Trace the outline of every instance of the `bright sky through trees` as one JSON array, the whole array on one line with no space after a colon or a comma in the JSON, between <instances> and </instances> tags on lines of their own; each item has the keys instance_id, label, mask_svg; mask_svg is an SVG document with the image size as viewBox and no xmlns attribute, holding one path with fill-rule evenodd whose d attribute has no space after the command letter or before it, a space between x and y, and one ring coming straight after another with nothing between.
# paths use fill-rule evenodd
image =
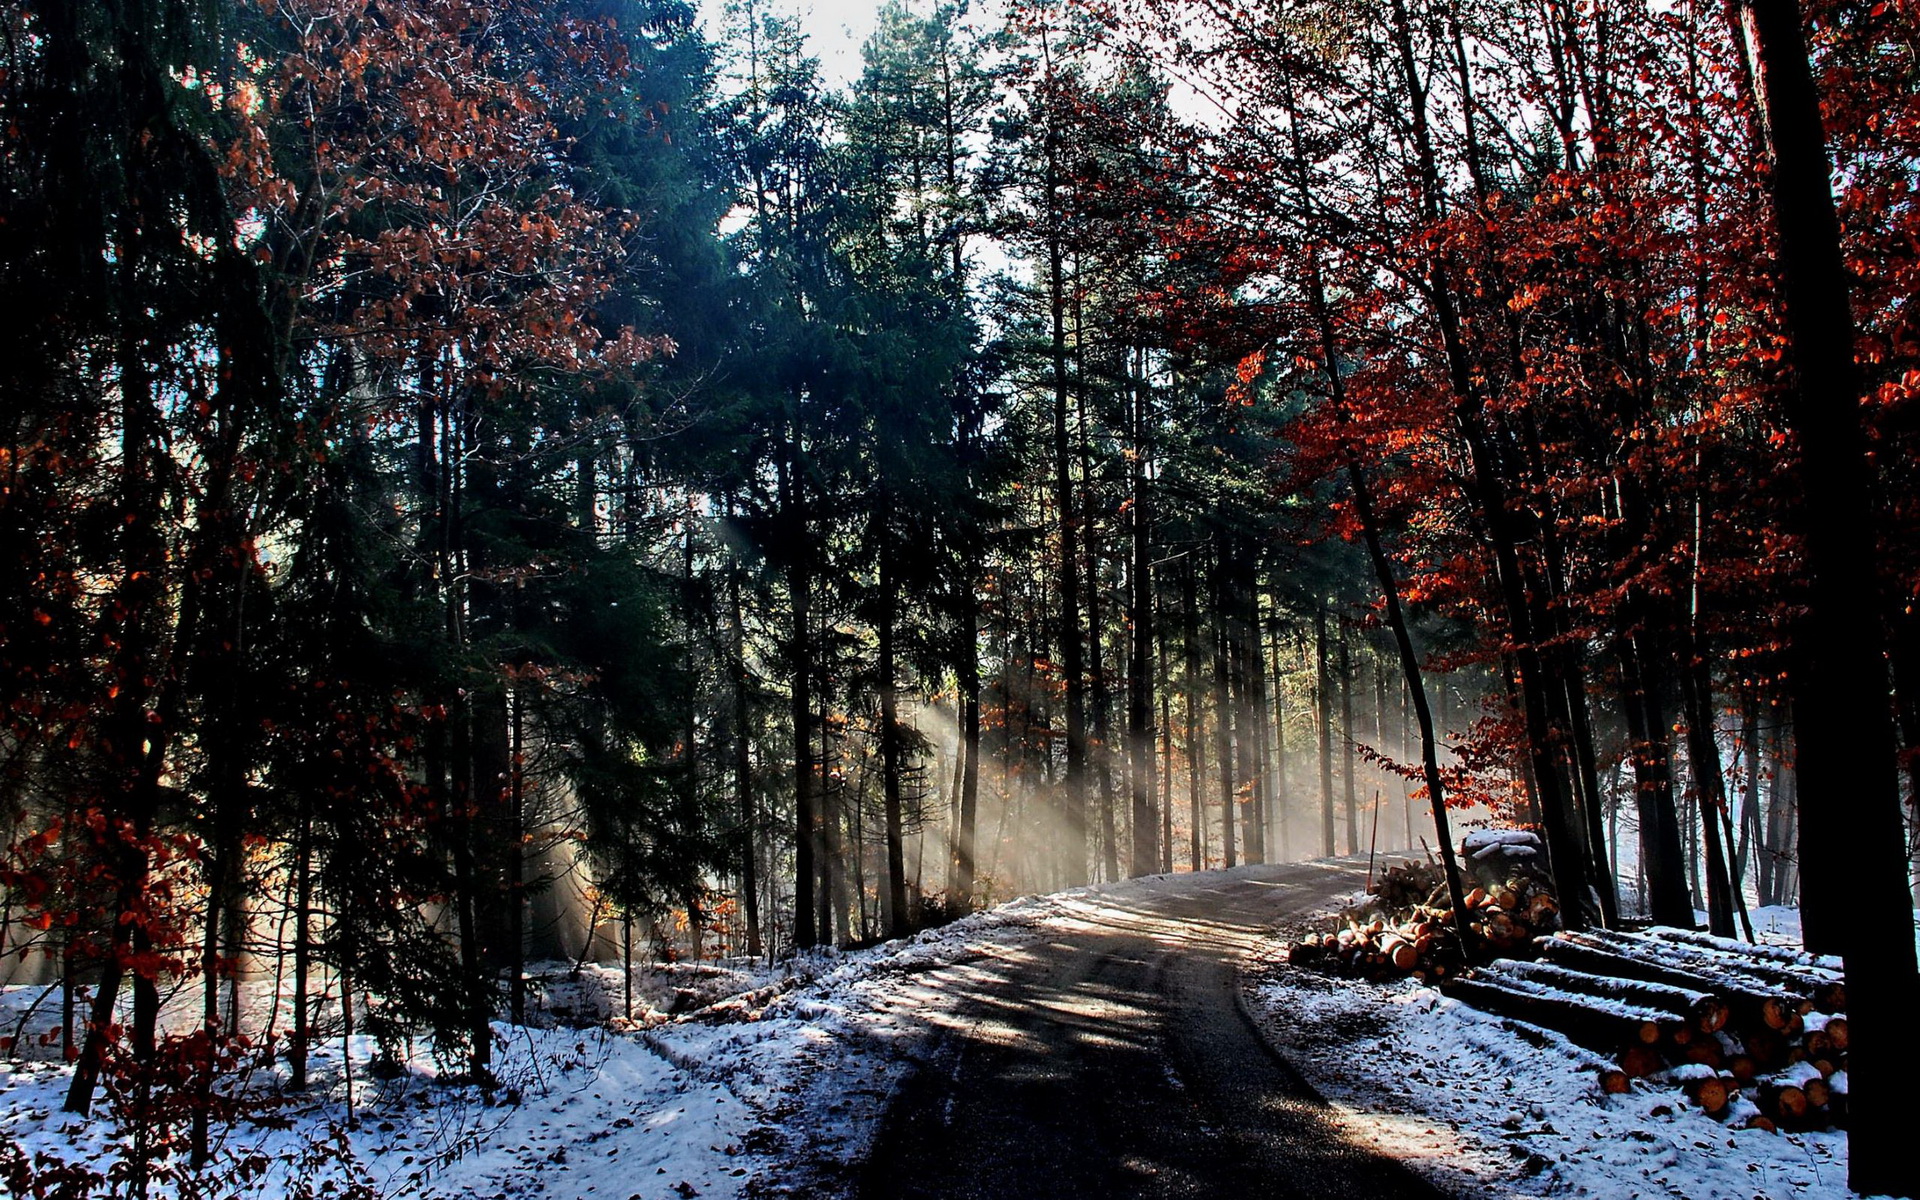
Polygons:
<instances>
[{"instance_id":1,"label":"bright sky through trees","mask_svg":"<svg viewBox=\"0 0 1920 1200\"><path fill-rule=\"evenodd\" d=\"M811 53L819 58L822 81L831 88L844 86L858 76L861 70L861 46L873 31L880 6L879 0L816 0L812 3L784 3L777 6L780 10L797 12ZM699 8L709 36L718 37L723 0L699 0Z\"/></svg>"}]
</instances>

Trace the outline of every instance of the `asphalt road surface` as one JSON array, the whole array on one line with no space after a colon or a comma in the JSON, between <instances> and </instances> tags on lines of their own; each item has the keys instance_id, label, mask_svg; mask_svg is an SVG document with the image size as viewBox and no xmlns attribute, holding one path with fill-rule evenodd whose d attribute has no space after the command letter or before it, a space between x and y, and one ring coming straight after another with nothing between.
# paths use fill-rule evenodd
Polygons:
<instances>
[{"instance_id":1,"label":"asphalt road surface","mask_svg":"<svg viewBox=\"0 0 1920 1200\"><path fill-rule=\"evenodd\" d=\"M1438 1197L1442 1194L1404 1167L1345 1141L1323 1104L1260 1035L1240 999L1236 965L1266 929L1364 885L1365 861L1259 867L1131 884L1072 931L998 960L968 988L965 1027L950 1036L932 1066L906 1084L888 1112L859 1186L863 1200L1127 1200L1131 1198L1220 1197L1234 1200Z\"/></svg>"}]
</instances>

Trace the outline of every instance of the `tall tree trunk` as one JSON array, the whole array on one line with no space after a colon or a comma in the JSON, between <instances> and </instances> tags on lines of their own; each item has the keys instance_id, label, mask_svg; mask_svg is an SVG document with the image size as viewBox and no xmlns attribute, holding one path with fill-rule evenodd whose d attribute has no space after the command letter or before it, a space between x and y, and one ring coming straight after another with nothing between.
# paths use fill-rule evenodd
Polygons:
<instances>
[{"instance_id":1,"label":"tall tree trunk","mask_svg":"<svg viewBox=\"0 0 1920 1200\"><path fill-rule=\"evenodd\" d=\"M1643 649L1639 635L1621 638L1616 648L1622 669L1622 706L1626 718L1635 772L1635 794L1640 846L1640 864L1646 880L1644 900L1649 918L1658 924L1691 926L1694 914L1685 879L1685 857L1674 798L1669 727L1658 690L1643 672Z\"/></svg>"},{"instance_id":2,"label":"tall tree trunk","mask_svg":"<svg viewBox=\"0 0 1920 1200\"><path fill-rule=\"evenodd\" d=\"M678 831L684 846L683 861L677 865L694 961L704 959L704 918L701 871L698 848L703 840L703 815L700 802L700 756L698 742L698 719L702 707L700 693L699 631L703 623L696 594L695 559L695 533L698 512L694 494L688 490L683 513L682 628L685 644L686 693L682 700L683 714Z\"/></svg>"},{"instance_id":3,"label":"tall tree trunk","mask_svg":"<svg viewBox=\"0 0 1920 1200\"><path fill-rule=\"evenodd\" d=\"M1352 719L1352 671L1349 628L1346 622L1341 621L1338 645L1338 666L1340 681L1341 739L1344 749L1342 761L1342 793L1346 830L1346 853L1356 854L1359 848L1357 803L1355 781L1357 758Z\"/></svg>"},{"instance_id":4,"label":"tall tree trunk","mask_svg":"<svg viewBox=\"0 0 1920 1200\"><path fill-rule=\"evenodd\" d=\"M1137 369L1132 374L1132 453L1130 467L1131 501L1128 515L1131 553L1128 599L1129 654L1127 682L1128 732L1131 766L1131 853L1128 872L1134 876L1149 875L1160 868L1160 826L1154 811L1155 785L1152 654L1155 635L1155 610L1151 553L1152 527L1146 446L1150 388Z\"/></svg>"},{"instance_id":5,"label":"tall tree trunk","mask_svg":"<svg viewBox=\"0 0 1920 1200\"><path fill-rule=\"evenodd\" d=\"M1335 830L1335 805L1332 766L1332 683L1330 675L1327 635L1327 611L1324 599L1316 597L1314 619L1316 667L1316 684L1315 691L1322 821L1322 855L1329 858L1336 853Z\"/></svg>"},{"instance_id":6,"label":"tall tree trunk","mask_svg":"<svg viewBox=\"0 0 1920 1200\"><path fill-rule=\"evenodd\" d=\"M895 606L889 533L883 526L880 532L879 571L880 610L877 628L883 791L887 869L885 924L888 937L904 937L909 931L903 837L902 750L898 726L898 701L894 642Z\"/></svg>"},{"instance_id":7,"label":"tall tree trunk","mask_svg":"<svg viewBox=\"0 0 1920 1200\"><path fill-rule=\"evenodd\" d=\"M1201 765L1205 756L1201 745L1202 731L1199 697L1200 655L1196 569L1193 550L1184 555L1182 573L1182 610L1183 614L1185 741L1187 756L1190 829L1190 867L1195 872L1204 869L1207 838L1202 798Z\"/></svg>"},{"instance_id":8,"label":"tall tree trunk","mask_svg":"<svg viewBox=\"0 0 1920 1200\"><path fill-rule=\"evenodd\" d=\"M814 732L812 687L814 668L811 635L812 550L807 520L801 507L804 483L798 461L798 424L788 451L777 459L781 509L788 526L788 559L786 565L790 612L789 667L791 673L790 712L792 729L795 844L793 947L801 951L818 945L829 931L816 920L817 898L815 889L822 838L817 781L821 777L813 753Z\"/></svg>"},{"instance_id":9,"label":"tall tree trunk","mask_svg":"<svg viewBox=\"0 0 1920 1200\"><path fill-rule=\"evenodd\" d=\"M1120 875L1114 773L1117 756L1113 727L1113 704L1107 662L1102 587L1102 540L1091 448L1088 404L1085 395L1076 396L1077 453L1082 483L1082 542L1085 554L1088 678L1091 706L1091 762L1100 823L1099 856L1102 880L1111 881ZM1083 382L1088 376L1082 299L1077 289L1072 302L1076 373ZM1076 254L1075 275L1080 278L1079 260Z\"/></svg>"},{"instance_id":10,"label":"tall tree trunk","mask_svg":"<svg viewBox=\"0 0 1920 1200\"><path fill-rule=\"evenodd\" d=\"M1798 821L1794 813L1794 791L1795 773L1788 759L1788 709L1782 707L1776 711L1775 720L1769 734L1769 758L1772 765L1773 780L1767 814L1765 846L1763 858L1768 867L1767 886L1763 903L1771 906L1791 903L1792 889L1789 881L1792 871L1790 842Z\"/></svg>"},{"instance_id":11,"label":"tall tree trunk","mask_svg":"<svg viewBox=\"0 0 1920 1200\"><path fill-rule=\"evenodd\" d=\"M1698 659L1699 650L1691 644L1681 663L1683 702L1686 709L1688 752L1701 831L1706 853L1706 889L1710 931L1717 936L1732 938L1736 934L1729 872L1721 835L1721 822L1726 803L1723 772L1715 733L1714 710L1706 664Z\"/></svg>"},{"instance_id":12,"label":"tall tree trunk","mask_svg":"<svg viewBox=\"0 0 1920 1200\"><path fill-rule=\"evenodd\" d=\"M836 889L841 869L840 805L844 781L835 779L835 760L830 715L832 676L823 669L819 682L813 721L820 738L817 779L818 829L819 844L817 857L818 879L815 900L815 917L820 939L823 943L834 944L838 941L835 918L838 901Z\"/></svg>"},{"instance_id":13,"label":"tall tree trunk","mask_svg":"<svg viewBox=\"0 0 1920 1200\"><path fill-rule=\"evenodd\" d=\"M1557 738L1547 700L1550 681L1536 636L1519 551L1520 539L1486 414L1485 406L1444 265L1436 263L1428 276L1428 290L1453 392L1455 422L1468 453L1468 487L1493 551L1496 578L1519 670L1531 770L1539 797L1550 868L1563 904L1562 921L1570 928L1582 928L1590 921L1589 873L1565 777L1555 756ZM1429 122L1426 85L1418 72L1411 22L1403 0L1391 0L1392 36L1409 101L1410 127L1418 160L1422 213L1431 221L1440 215L1442 188Z\"/></svg>"},{"instance_id":14,"label":"tall tree trunk","mask_svg":"<svg viewBox=\"0 0 1920 1200\"><path fill-rule=\"evenodd\" d=\"M1260 620L1257 569L1250 560L1244 567L1239 593L1242 606L1238 660L1240 685L1243 697L1242 728L1247 730L1252 745L1246 753L1251 780L1245 857L1249 863L1267 862L1269 858L1267 842L1268 804L1272 775L1266 688L1266 660Z\"/></svg>"},{"instance_id":15,"label":"tall tree trunk","mask_svg":"<svg viewBox=\"0 0 1920 1200\"><path fill-rule=\"evenodd\" d=\"M1403 680L1400 692L1400 735L1399 739L1400 757L1404 760L1412 741L1409 730L1411 701L1410 693ZM1410 853L1416 845L1413 818L1413 788L1410 782L1402 780L1401 785L1406 844Z\"/></svg>"},{"instance_id":16,"label":"tall tree trunk","mask_svg":"<svg viewBox=\"0 0 1920 1200\"><path fill-rule=\"evenodd\" d=\"M313 889L311 862L312 813L310 802L303 793L297 810L293 850L294 865L292 1028L288 1044L289 1088L297 1092L306 1090L312 1036L309 991L311 966ZM433 789L432 776L429 772L429 789Z\"/></svg>"},{"instance_id":17,"label":"tall tree trunk","mask_svg":"<svg viewBox=\"0 0 1920 1200\"><path fill-rule=\"evenodd\" d=\"M1473 944L1462 880L1454 850L1446 808L1444 782L1438 763L1438 744L1420 667L1399 597L1396 579L1384 548L1368 481L1358 458L1348 456L1347 473L1371 563L1384 598L1388 622L1395 641L1402 672L1420 732L1423 770L1456 929L1462 949L1471 957Z\"/></svg>"},{"instance_id":18,"label":"tall tree trunk","mask_svg":"<svg viewBox=\"0 0 1920 1200\"><path fill-rule=\"evenodd\" d=\"M1738 841L1733 854L1733 882L1737 893L1743 892L1745 879L1754 860L1760 839L1759 806L1761 770L1758 753L1759 731L1758 700L1751 690L1743 690L1741 698L1741 728L1740 751L1742 770L1742 797Z\"/></svg>"},{"instance_id":19,"label":"tall tree trunk","mask_svg":"<svg viewBox=\"0 0 1920 1200\"><path fill-rule=\"evenodd\" d=\"M1446 808L1444 781L1438 765L1438 742L1426 695L1424 680L1401 604L1397 582L1384 547L1370 487L1360 460L1350 452L1346 463L1348 479L1371 565L1384 600L1389 627L1394 638L1404 681L1420 729L1423 768L1455 926L1463 952L1471 959L1473 952L1462 880L1454 851ZM1344 384L1338 368L1338 348L1318 260L1309 261L1309 284L1320 336L1323 363L1333 404L1344 409ZM1330 746L1325 733L1325 704L1323 700L1321 752L1325 841L1331 846ZM1321 691L1324 696L1326 667L1324 603L1316 603L1316 634Z\"/></svg>"},{"instance_id":20,"label":"tall tree trunk","mask_svg":"<svg viewBox=\"0 0 1920 1200\"><path fill-rule=\"evenodd\" d=\"M1231 636L1228 626L1227 588L1224 581L1228 570L1224 562L1215 562L1211 590L1214 641L1213 680L1216 754L1218 762L1222 810L1223 866L1230 870L1237 865L1235 804L1238 780L1235 758L1234 708L1229 664Z\"/></svg>"},{"instance_id":21,"label":"tall tree trunk","mask_svg":"<svg viewBox=\"0 0 1920 1200\"><path fill-rule=\"evenodd\" d=\"M1288 808L1291 797L1288 779L1286 703L1284 680L1281 662L1281 632L1276 626L1270 676L1273 702L1274 783L1273 789L1272 840L1280 862L1292 861L1293 855Z\"/></svg>"},{"instance_id":22,"label":"tall tree trunk","mask_svg":"<svg viewBox=\"0 0 1920 1200\"><path fill-rule=\"evenodd\" d=\"M737 558L728 558L729 680L731 690L730 735L733 780L739 825L737 849L741 899L747 930L747 953L756 959L763 952L758 889L758 829L751 758L749 683L746 663L741 571ZM726 519L730 527L735 519L735 498L729 489L724 502Z\"/></svg>"},{"instance_id":23,"label":"tall tree trunk","mask_svg":"<svg viewBox=\"0 0 1920 1200\"><path fill-rule=\"evenodd\" d=\"M1062 824L1061 852L1065 858L1064 885L1076 886L1087 882L1086 703L1082 632L1079 607L1081 592L1078 511L1072 475L1074 458L1068 430L1071 404L1066 335L1067 291L1063 223L1059 191L1061 183L1058 136L1050 119L1045 135L1045 178L1047 278L1053 397L1053 442L1055 505L1059 529L1060 576L1058 591L1058 637L1066 700L1066 774L1060 791Z\"/></svg>"},{"instance_id":24,"label":"tall tree trunk","mask_svg":"<svg viewBox=\"0 0 1920 1200\"><path fill-rule=\"evenodd\" d=\"M1377 754L1387 756L1389 752L1387 709L1387 690L1384 661L1384 656L1376 645L1372 659L1374 718L1374 744ZM1394 781L1381 767L1375 771L1380 784L1380 789L1375 802L1377 807L1384 804ZM1410 843L1406 848L1411 849Z\"/></svg>"},{"instance_id":25,"label":"tall tree trunk","mask_svg":"<svg viewBox=\"0 0 1920 1200\"><path fill-rule=\"evenodd\" d=\"M948 888L949 902L971 910L977 889L976 831L978 804L981 715L978 634L978 599L971 582L963 589L960 617L959 682L962 709L960 802L954 860Z\"/></svg>"},{"instance_id":26,"label":"tall tree trunk","mask_svg":"<svg viewBox=\"0 0 1920 1200\"><path fill-rule=\"evenodd\" d=\"M1580 666L1570 651L1562 649L1560 671L1565 693L1565 702L1573 761L1572 765L1576 791L1586 823L1586 838L1595 888L1598 895L1602 925L1611 928L1618 924L1618 891L1607 849L1608 840L1604 823L1604 798L1600 788L1598 762L1592 730L1586 688Z\"/></svg>"},{"instance_id":27,"label":"tall tree trunk","mask_svg":"<svg viewBox=\"0 0 1920 1200\"><path fill-rule=\"evenodd\" d=\"M1920 975L1914 952L1914 913L1908 888L1876 555L1876 512L1868 490L1873 467L1866 453L1848 283L1831 187L1831 167L1798 4L1791 0L1742 0L1773 162L1769 177L1779 252L1791 381L1787 421L1800 440L1801 503L1796 508L1809 592L1803 616L1796 624L1789 686L1794 690L1798 771L1820 791L1820 803L1800 805L1803 928L1809 949L1843 954L1855 1055L1850 1056L1850 1102L1860 1113L1891 1111L1920 1067L1920 1034L1910 1017L1920 1006ZM1849 1184L1860 1193L1920 1194L1900 1123L1868 1120L1853 1131L1849 1152Z\"/></svg>"},{"instance_id":28,"label":"tall tree trunk","mask_svg":"<svg viewBox=\"0 0 1920 1200\"><path fill-rule=\"evenodd\" d=\"M453 782L451 791L456 814L453 833L454 899L462 976L487 996L487 1000L470 1004L465 1029L468 1040L468 1074L477 1082L488 1078L490 1065L492 988L480 986L488 982L478 917L479 875L473 843L477 835L477 807L472 788L472 745L469 705L462 700L449 710L455 733L452 739Z\"/></svg>"},{"instance_id":29,"label":"tall tree trunk","mask_svg":"<svg viewBox=\"0 0 1920 1200\"><path fill-rule=\"evenodd\" d=\"M513 1023L524 1025L526 1020L526 850L524 697L517 688L510 687L505 697L509 707L508 826L505 849L507 872L507 952L509 976L509 1009Z\"/></svg>"},{"instance_id":30,"label":"tall tree trunk","mask_svg":"<svg viewBox=\"0 0 1920 1200\"><path fill-rule=\"evenodd\" d=\"M150 881L149 844L158 807L158 786L167 746L166 700L155 691L177 690L177 671L158 681L158 640L150 626L159 608L166 546L156 524L163 509L151 461L159 434L152 406L155 383L147 366L147 352L140 334L129 330L118 350L122 417L120 503L122 514L121 580L115 587L113 610L123 616L113 633L115 677L122 681L112 699L103 747L110 768L100 783L108 841L100 852L111 868L114 901L102 971L64 1104L64 1111L86 1116L102 1069L119 989L131 962L144 963L149 940L137 918ZM152 1056L159 995L149 965L132 970L135 1009L131 1048L144 1086ZM182 601L180 645L192 643L191 605ZM138 241L138 231L122 231L129 241ZM131 277L133 262L121 267Z\"/></svg>"}]
</instances>

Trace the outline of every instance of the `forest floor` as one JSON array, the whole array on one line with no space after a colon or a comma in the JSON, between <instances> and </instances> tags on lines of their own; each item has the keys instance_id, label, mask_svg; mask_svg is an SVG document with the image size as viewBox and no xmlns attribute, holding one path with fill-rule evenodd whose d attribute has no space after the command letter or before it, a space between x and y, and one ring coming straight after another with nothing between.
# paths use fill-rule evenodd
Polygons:
<instances>
[{"instance_id":1,"label":"forest floor","mask_svg":"<svg viewBox=\"0 0 1920 1200\"><path fill-rule=\"evenodd\" d=\"M1116 930L1159 947L1153 978L1178 977L1184 947L1203 936L1224 973L1191 979L1231 993L1236 966L1246 1011L1311 1086L1296 1106L1362 1156L1398 1159L1460 1197L1627 1196L1845 1197L1845 1135L1735 1132L1691 1109L1677 1091L1643 1085L1625 1096L1601 1097L1572 1060L1527 1046L1493 1020L1409 982L1380 985L1297 972L1280 960L1278 939L1355 891L1354 862L1331 863L1313 884L1281 888L1261 879L1299 866L1168 876L1015 901L941 929L859 952L813 954L768 967L737 962L650 969L636 986L644 1019L630 1027L603 1019L619 1004L617 969L555 967L541 997L549 1014L578 1022L542 1029L496 1026L498 1088L490 1094L442 1075L423 1046L394 1078L370 1078L371 1044L355 1039L351 1111L337 1040L316 1054L314 1089L287 1100L267 1070L252 1080L255 1119L234 1122L197 1194L272 1200L343 1193L355 1181L374 1196L660 1200L682 1197L875 1194L873 1166L898 1153L899 1114L954 1101L937 1093L963 1046L998 1027L988 1018L1024 976ZM124 1161L129 1140L105 1100L88 1121L58 1111L67 1069L51 1062L0 1063L0 1140L105 1174ZM1122 1009L1110 980L1082 972L1094 1009L1029 997L1027 1028L1071 1021L1075 1044L1101 1045L1101 1026ZM1231 904L1269 904L1273 919L1258 926L1179 917ZM0 1016L11 1029L42 989L0 992ZM1791 938L1790 913L1766 918L1776 939ZM1144 1194L1211 1194L1171 1188L1171 1171ZM1177 1063L1155 1068L1177 1087Z\"/></svg>"}]
</instances>

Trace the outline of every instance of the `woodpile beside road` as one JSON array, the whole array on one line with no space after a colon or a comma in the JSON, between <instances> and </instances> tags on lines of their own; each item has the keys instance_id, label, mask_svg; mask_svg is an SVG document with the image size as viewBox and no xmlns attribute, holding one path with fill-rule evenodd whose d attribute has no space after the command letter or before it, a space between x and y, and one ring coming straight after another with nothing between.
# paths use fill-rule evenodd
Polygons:
<instances>
[{"instance_id":1,"label":"woodpile beside road","mask_svg":"<svg viewBox=\"0 0 1920 1200\"><path fill-rule=\"evenodd\" d=\"M1533 961L1495 961L1443 987L1446 994L1483 1010L1548 1028L1612 1060L1596 1072L1602 1091L1621 1092L1633 1078L1677 1084L1703 1113L1752 1128L1781 1129L1844 1127L1848 1120L1846 1074L1849 1039L1843 983L1835 963L1780 948L1748 946L1670 928L1640 933L1601 931L1556 934L1536 940Z\"/></svg>"},{"instance_id":2,"label":"woodpile beside road","mask_svg":"<svg viewBox=\"0 0 1920 1200\"><path fill-rule=\"evenodd\" d=\"M1369 888L1369 901L1343 914L1331 930L1306 935L1289 949L1295 965L1378 980L1407 976L1439 986L1446 995L1502 1018L1556 1032L1595 1054L1591 1067L1602 1092L1623 1093L1640 1082L1678 1088L1704 1114L1748 1128L1797 1130L1847 1126L1848 1028L1844 980L1837 962L1785 947L1755 946L1681 929L1561 931L1557 901L1538 866L1539 841L1524 830L1472 834L1461 847L1462 865L1473 874L1465 899L1475 967L1466 969L1441 868L1432 862L1404 861L1388 866Z\"/></svg>"},{"instance_id":3,"label":"woodpile beside road","mask_svg":"<svg viewBox=\"0 0 1920 1200\"><path fill-rule=\"evenodd\" d=\"M1368 889L1369 901L1342 915L1334 929L1308 935L1289 948L1292 963L1376 979L1407 975L1428 983L1456 977L1464 963L1444 875L1436 862L1407 859L1386 865ZM1539 839L1529 831L1507 830L1471 834L1460 846L1467 924L1477 962L1496 955L1525 951L1536 936L1559 929L1559 904L1542 869Z\"/></svg>"}]
</instances>

